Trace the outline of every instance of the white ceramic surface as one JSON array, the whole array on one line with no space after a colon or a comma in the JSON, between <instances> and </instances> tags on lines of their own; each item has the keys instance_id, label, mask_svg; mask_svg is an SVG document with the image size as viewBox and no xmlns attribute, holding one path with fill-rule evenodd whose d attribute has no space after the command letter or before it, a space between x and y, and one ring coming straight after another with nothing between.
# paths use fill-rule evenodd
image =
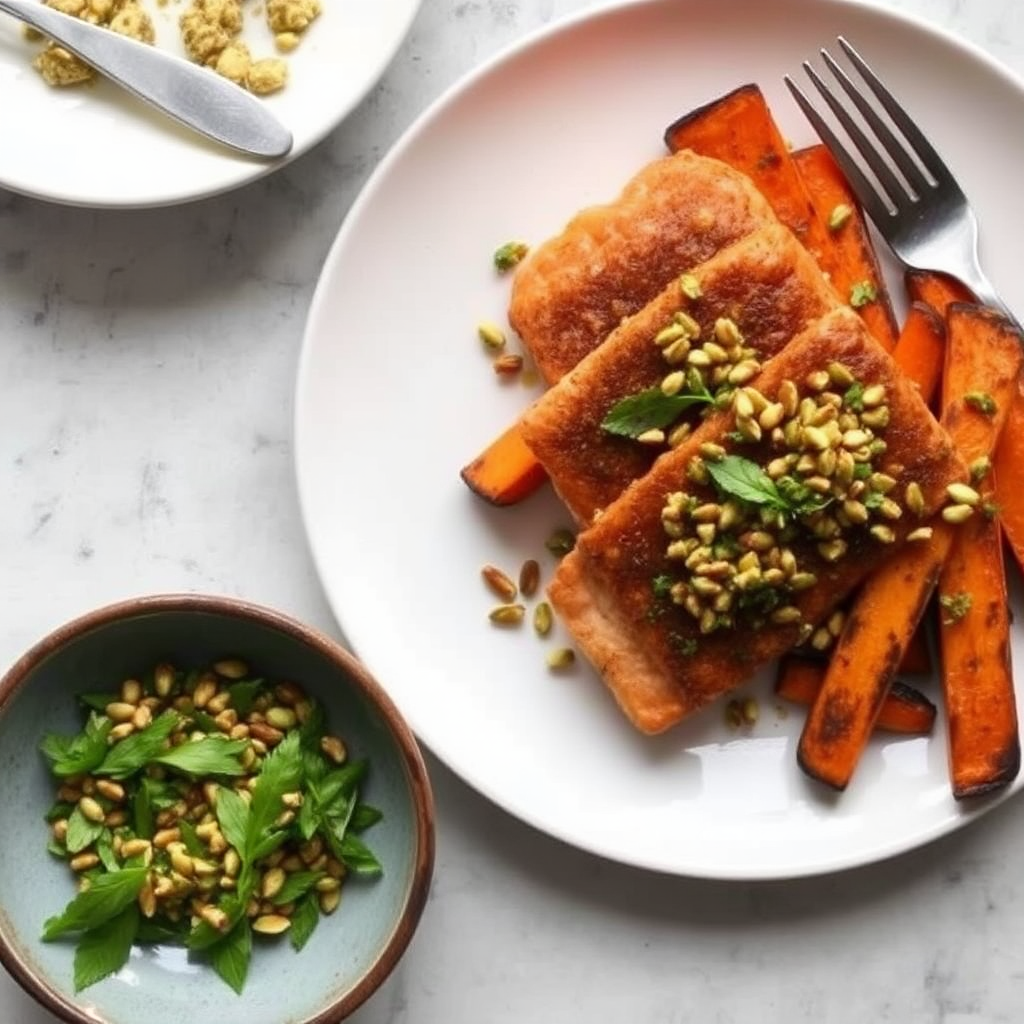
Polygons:
<instances>
[{"instance_id":1,"label":"white ceramic surface","mask_svg":"<svg viewBox=\"0 0 1024 1024\"><path fill-rule=\"evenodd\" d=\"M518 47L455 88L420 120L385 160L356 204L327 261L308 322L296 401L296 450L300 495L312 548L329 600L357 651L389 689L423 740L457 773L512 813L563 840L623 862L673 873L742 880L809 875L873 861L920 844L977 817L979 805L957 806L948 790L942 722L932 738L873 741L851 788L840 798L820 792L800 774L793 754L803 715L778 711L764 675L742 691L760 696L762 718L747 735L729 731L719 706L656 740L633 734L586 665L557 679L543 667L544 647L530 631L495 631L485 619L492 600L479 580L485 561L512 568L537 555L550 575L543 539L567 518L548 491L511 510L493 510L468 494L457 471L532 399L525 387L498 385L473 333L480 318L502 319L509 284L489 266L494 247L512 237L538 241L557 231L577 208L611 197L640 163L661 153L661 132L676 116L746 81L759 82L787 136L799 145L813 138L782 86L782 76L842 33L858 46L912 111L977 203L985 264L1011 304L1024 309L1024 286L1016 270L1024 202L1018 184L1024 136L1004 130L1024 117L1024 91L980 52L891 13L850 3L772 0L756 5L650 0L593 13Z\"/></svg>"},{"instance_id":2,"label":"white ceramic surface","mask_svg":"<svg viewBox=\"0 0 1024 1024\"><path fill-rule=\"evenodd\" d=\"M0 15L0 139L0 186L37 197L77 205L101 207L137 207L167 205L215 194L249 182L303 154L345 118L384 72L406 34L421 0L327 0L297 50L287 56L290 82L282 92L264 99L271 111L293 132L294 146L288 157L270 162L240 155L180 126L104 79L83 87L59 89L48 86L30 65L40 46L23 40L21 24ZM143 4L153 16L158 44L169 52L184 56L177 22L188 0L159 4ZM248 4L243 35L256 57L277 56L260 5Z\"/></svg>"}]
</instances>

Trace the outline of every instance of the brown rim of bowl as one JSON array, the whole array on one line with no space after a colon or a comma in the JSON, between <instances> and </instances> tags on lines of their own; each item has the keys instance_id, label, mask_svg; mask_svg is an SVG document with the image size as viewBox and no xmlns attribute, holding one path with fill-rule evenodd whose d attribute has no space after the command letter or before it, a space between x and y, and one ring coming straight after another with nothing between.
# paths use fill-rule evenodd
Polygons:
<instances>
[{"instance_id":1,"label":"brown rim of bowl","mask_svg":"<svg viewBox=\"0 0 1024 1024\"><path fill-rule=\"evenodd\" d=\"M132 598L96 609L59 626L31 647L0 677L0 713L28 676L43 661L61 646L102 626L121 619L162 612L201 612L233 615L278 630L313 647L327 659L339 663L363 694L379 709L399 747L408 781L413 794L416 830L416 857L402 915L380 954L360 981L337 1002L297 1024L337 1024L361 1006L380 986L398 963L415 931L426 902L434 866L434 805L431 785L418 743L392 699L353 654L319 631L270 608L231 597L181 593ZM47 1009L69 1024L97 1024L95 1013L87 1015L38 978L0 930L0 961L20 986Z\"/></svg>"}]
</instances>

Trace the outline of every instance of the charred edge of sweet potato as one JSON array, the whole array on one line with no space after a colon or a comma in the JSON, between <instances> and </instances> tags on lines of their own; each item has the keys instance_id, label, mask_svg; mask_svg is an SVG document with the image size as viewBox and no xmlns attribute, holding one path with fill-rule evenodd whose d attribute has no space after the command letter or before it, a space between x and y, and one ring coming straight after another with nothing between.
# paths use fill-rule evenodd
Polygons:
<instances>
[{"instance_id":1,"label":"charred edge of sweet potato","mask_svg":"<svg viewBox=\"0 0 1024 1024\"><path fill-rule=\"evenodd\" d=\"M675 148L673 140L676 134L691 123L704 117L712 110L742 95L761 96L761 91L758 85L754 83L748 83L739 86L687 112L672 122L664 131L663 137L666 147L673 152Z\"/></svg>"}]
</instances>

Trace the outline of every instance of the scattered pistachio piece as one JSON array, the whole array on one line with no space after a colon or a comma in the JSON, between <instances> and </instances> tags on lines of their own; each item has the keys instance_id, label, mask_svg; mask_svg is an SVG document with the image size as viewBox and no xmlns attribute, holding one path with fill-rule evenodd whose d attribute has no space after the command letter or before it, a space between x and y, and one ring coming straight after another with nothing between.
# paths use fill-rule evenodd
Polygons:
<instances>
[{"instance_id":1,"label":"scattered pistachio piece","mask_svg":"<svg viewBox=\"0 0 1024 1024\"><path fill-rule=\"evenodd\" d=\"M506 337L504 331L495 323L491 321L483 321L477 325L477 333L479 338L487 348L496 351L503 349L506 343Z\"/></svg>"},{"instance_id":2,"label":"scattered pistachio piece","mask_svg":"<svg viewBox=\"0 0 1024 1024\"><path fill-rule=\"evenodd\" d=\"M549 652L546 657L546 662L549 668L555 670L559 670L567 668L573 665L575 661L575 652L570 648L556 648Z\"/></svg>"},{"instance_id":3,"label":"scattered pistachio piece","mask_svg":"<svg viewBox=\"0 0 1024 1024\"><path fill-rule=\"evenodd\" d=\"M527 255L529 248L527 244L521 241L509 241L497 248L493 255L493 263L496 270L500 273L504 273L514 268Z\"/></svg>"},{"instance_id":4,"label":"scattered pistachio piece","mask_svg":"<svg viewBox=\"0 0 1024 1024\"><path fill-rule=\"evenodd\" d=\"M829 215L827 223L828 229L833 232L839 231L849 220L853 214L853 210L851 206L844 203L840 203L833 207Z\"/></svg>"}]
</instances>

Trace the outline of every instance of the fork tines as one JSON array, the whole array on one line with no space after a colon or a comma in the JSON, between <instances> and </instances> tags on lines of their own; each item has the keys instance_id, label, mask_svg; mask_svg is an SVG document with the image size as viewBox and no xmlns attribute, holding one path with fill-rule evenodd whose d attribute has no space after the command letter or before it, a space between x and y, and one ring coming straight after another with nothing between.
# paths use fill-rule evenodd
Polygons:
<instances>
[{"instance_id":1,"label":"fork tines","mask_svg":"<svg viewBox=\"0 0 1024 1024\"><path fill-rule=\"evenodd\" d=\"M940 187L955 187L952 176L920 130L849 42L840 36L837 41L862 81L867 85L877 102L873 103L829 53L823 49L821 55L826 67L860 115L860 122L810 63L803 61L802 68L855 147L882 190L881 195L827 121L790 77L785 75L785 81L796 102L827 146L875 223L883 221L909 202L913 203ZM888 116L888 123L878 108Z\"/></svg>"}]
</instances>

